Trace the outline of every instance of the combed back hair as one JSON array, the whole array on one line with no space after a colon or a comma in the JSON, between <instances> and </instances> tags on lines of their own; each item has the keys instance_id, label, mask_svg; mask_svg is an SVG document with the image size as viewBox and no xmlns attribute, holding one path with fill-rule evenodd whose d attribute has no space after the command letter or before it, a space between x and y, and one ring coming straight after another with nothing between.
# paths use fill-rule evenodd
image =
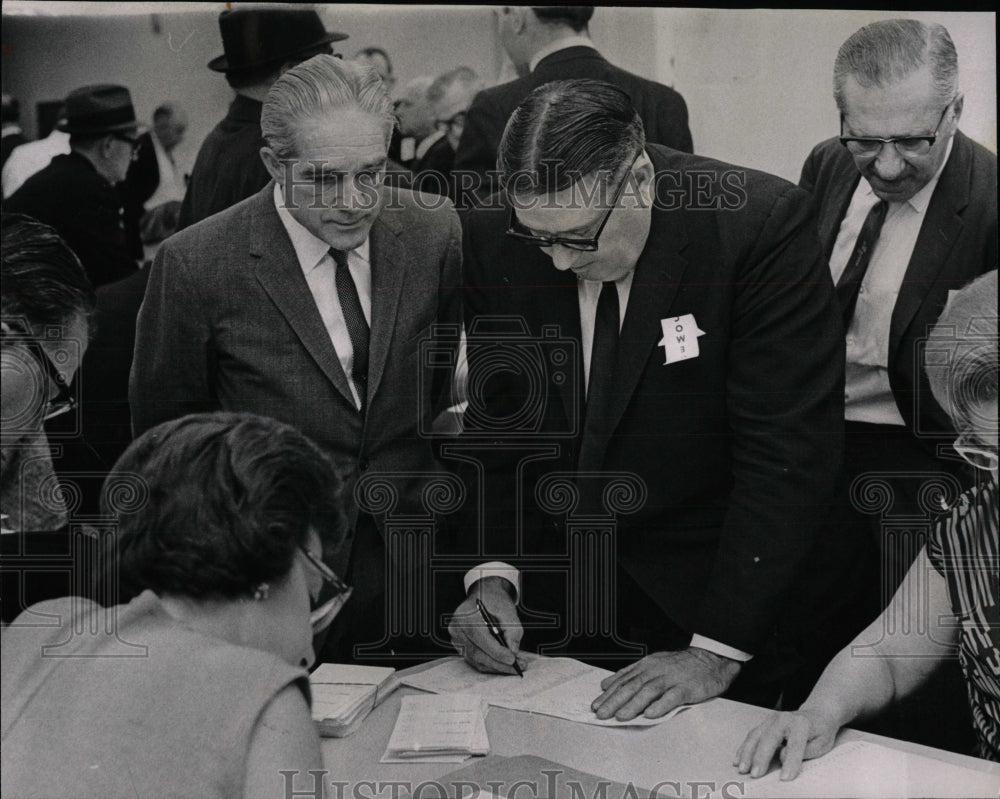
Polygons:
<instances>
[{"instance_id":1,"label":"combed back hair","mask_svg":"<svg viewBox=\"0 0 1000 799\"><path fill-rule=\"evenodd\" d=\"M426 96L428 101L432 103L439 102L452 85L459 83L475 87L481 85L481 80L475 70L467 66L461 66L446 72L435 78L427 90Z\"/></svg>"},{"instance_id":2,"label":"combed back hair","mask_svg":"<svg viewBox=\"0 0 1000 799\"><path fill-rule=\"evenodd\" d=\"M931 333L925 352L926 369L933 396L950 416L956 429L960 431L972 424L973 406L998 399L998 364L998 273L994 270L979 277L952 296Z\"/></svg>"},{"instance_id":3,"label":"combed back hair","mask_svg":"<svg viewBox=\"0 0 1000 799\"><path fill-rule=\"evenodd\" d=\"M95 309L95 294L90 281L78 258L53 228L23 214L4 213L0 222L2 229L2 290L0 294L3 318L24 320L35 330L48 326L65 326L79 314L89 319Z\"/></svg>"},{"instance_id":4,"label":"combed back hair","mask_svg":"<svg viewBox=\"0 0 1000 799\"><path fill-rule=\"evenodd\" d=\"M500 143L497 162L502 184L508 192L540 195L553 193L568 188L581 177L594 172L606 173L608 181L620 179L630 162L645 145L643 124L628 95L619 88L601 81L586 79L550 82L534 90L513 113L507 124Z\"/></svg>"},{"instance_id":5,"label":"combed back hair","mask_svg":"<svg viewBox=\"0 0 1000 799\"><path fill-rule=\"evenodd\" d=\"M594 6L546 6L542 7L530 7L539 19L547 23L568 25L573 31L578 33L586 29L594 11Z\"/></svg>"},{"instance_id":6,"label":"combed back hair","mask_svg":"<svg viewBox=\"0 0 1000 799\"><path fill-rule=\"evenodd\" d=\"M104 483L101 511L119 525L112 546L116 547L121 599L129 599L145 589L197 599L233 599L252 595L261 582L279 582L289 573L298 546L305 546L311 529L315 530L327 552L340 545L345 529L341 503L341 484L328 458L310 439L288 424L254 414L217 412L192 415L162 423L137 438L120 457ZM139 486L133 492L123 492L122 486Z\"/></svg>"},{"instance_id":7,"label":"combed back hair","mask_svg":"<svg viewBox=\"0 0 1000 799\"><path fill-rule=\"evenodd\" d=\"M852 76L863 88L886 87L897 83L929 64L939 103L944 106L958 95L958 65L956 49L946 28L939 24L928 24L907 18L875 22L863 27L846 40L839 50L834 67L834 96L840 112L845 112L844 90L847 77Z\"/></svg>"},{"instance_id":8,"label":"combed back hair","mask_svg":"<svg viewBox=\"0 0 1000 799\"><path fill-rule=\"evenodd\" d=\"M297 123L304 120L321 118L345 109L354 108L380 117L385 124L387 145L396 124L392 104L383 82L372 66L323 54L315 56L285 72L272 86L264 103L261 119L262 134L267 143L279 158L293 158L296 154L295 132Z\"/></svg>"},{"instance_id":9,"label":"combed back hair","mask_svg":"<svg viewBox=\"0 0 1000 799\"><path fill-rule=\"evenodd\" d=\"M154 122L166 118L170 118L174 116L176 107L173 103L164 103L155 109L152 116Z\"/></svg>"}]
</instances>

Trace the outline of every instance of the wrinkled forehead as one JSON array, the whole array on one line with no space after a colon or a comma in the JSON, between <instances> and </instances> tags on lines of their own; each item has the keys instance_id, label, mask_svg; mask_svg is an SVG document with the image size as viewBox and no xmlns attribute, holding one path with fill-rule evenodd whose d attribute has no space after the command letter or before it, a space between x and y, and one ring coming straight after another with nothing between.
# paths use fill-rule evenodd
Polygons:
<instances>
[{"instance_id":1,"label":"wrinkled forehead","mask_svg":"<svg viewBox=\"0 0 1000 799\"><path fill-rule=\"evenodd\" d=\"M293 123L296 157L300 162L316 160L326 162L333 168L348 170L355 167L368 164L386 156L391 132L391 123L377 115L354 108L350 108L336 114L324 114L300 118Z\"/></svg>"},{"instance_id":2,"label":"wrinkled forehead","mask_svg":"<svg viewBox=\"0 0 1000 799\"><path fill-rule=\"evenodd\" d=\"M929 70L925 68L912 73L904 79L885 85L864 86L852 75L847 76L844 83L842 113L846 124L853 133L863 133L871 135L893 135L911 132L920 133L929 125L933 128L944 107Z\"/></svg>"}]
</instances>

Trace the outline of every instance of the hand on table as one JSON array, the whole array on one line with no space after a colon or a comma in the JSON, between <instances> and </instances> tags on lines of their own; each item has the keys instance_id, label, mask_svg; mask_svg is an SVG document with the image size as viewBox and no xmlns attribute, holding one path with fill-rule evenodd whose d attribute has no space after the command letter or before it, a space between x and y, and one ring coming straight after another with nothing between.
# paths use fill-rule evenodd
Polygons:
<instances>
[{"instance_id":1,"label":"hand on table","mask_svg":"<svg viewBox=\"0 0 1000 799\"><path fill-rule=\"evenodd\" d=\"M459 606L453 615L448 628L454 646L467 662L479 671L509 674L516 674L513 664L517 656L523 631L513 599L504 587L505 581L497 577L487 577L476 582L471 588L468 596ZM481 600L496 620L505 637L508 647L504 647L492 637L476 605L477 598Z\"/></svg>"},{"instance_id":2,"label":"hand on table","mask_svg":"<svg viewBox=\"0 0 1000 799\"><path fill-rule=\"evenodd\" d=\"M821 714L806 710L776 713L767 721L760 724L749 733L738 750L734 762L741 774L749 772L755 778L765 775L775 754L779 754L781 765L780 779L792 780L800 773L803 760L819 757L831 749L839 727Z\"/></svg>"},{"instance_id":3,"label":"hand on table","mask_svg":"<svg viewBox=\"0 0 1000 799\"><path fill-rule=\"evenodd\" d=\"M621 721L632 720L641 713L648 718L659 718L680 705L697 703L719 695L727 689L739 672L741 663L696 647L691 647L685 650L654 653L621 670L601 682L603 692L591 705L599 719L605 719L613 717Z\"/></svg>"}]
</instances>

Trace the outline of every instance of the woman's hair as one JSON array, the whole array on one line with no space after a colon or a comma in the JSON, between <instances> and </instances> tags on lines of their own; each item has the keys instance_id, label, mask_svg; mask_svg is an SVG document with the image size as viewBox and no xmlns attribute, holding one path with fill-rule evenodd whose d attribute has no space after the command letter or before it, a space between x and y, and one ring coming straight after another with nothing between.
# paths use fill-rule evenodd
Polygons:
<instances>
[{"instance_id":1,"label":"woman's hair","mask_svg":"<svg viewBox=\"0 0 1000 799\"><path fill-rule=\"evenodd\" d=\"M53 228L23 214L4 213L0 219L2 234L2 291L0 295L0 305L4 319L24 320L35 330L49 326L64 326L79 313L88 318L95 308L95 296L92 285L78 258Z\"/></svg>"},{"instance_id":2,"label":"woman's hair","mask_svg":"<svg viewBox=\"0 0 1000 799\"><path fill-rule=\"evenodd\" d=\"M292 426L256 414L218 413L191 415L158 425L137 438L119 459L105 483L101 504L103 514L117 520L116 551L121 600L127 599L146 589L199 599L232 599L252 594L262 582L279 581L289 572L297 547L306 544L310 530L316 531L327 552L340 544L345 528L340 499L341 484L329 460L312 441Z\"/></svg>"},{"instance_id":3,"label":"woman's hair","mask_svg":"<svg viewBox=\"0 0 1000 799\"><path fill-rule=\"evenodd\" d=\"M934 397L950 416L956 429L962 431L971 424L975 406L998 398L998 393L998 277L996 269L979 277L951 297L930 335L925 351L925 367Z\"/></svg>"}]
</instances>

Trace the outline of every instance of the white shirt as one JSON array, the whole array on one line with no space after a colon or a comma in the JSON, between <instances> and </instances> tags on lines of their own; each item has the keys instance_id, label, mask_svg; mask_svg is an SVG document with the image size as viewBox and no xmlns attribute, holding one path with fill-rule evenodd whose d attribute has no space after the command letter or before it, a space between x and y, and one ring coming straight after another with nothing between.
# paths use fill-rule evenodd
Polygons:
<instances>
[{"instance_id":1,"label":"white shirt","mask_svg":"<svg viewBox=\"0 0 1000 799\"><path fill-rule=\"evenodd\" d=\"M2 194L4 199L8 198L29 178L46 167L55 156L70 153L69 134L54 129L46 138L37 141L25 143L13 149L2 169Z\"/></svg>"},{"instance_id":2,"label":"white shirt","mask_svg":"<svg viewBox=\"0 0 1000 799\"><path fill-rule=\"evenodd\" d=\"M539 62L546 57L558 51L572 47L582 46L594 48L594 44L591 38L581 34L559 39L551 43L537 52L531 59L529 63L529 71L534 72Z\"/></svg>"},{"instance_id":3,"label":"white shirt","mask_svg":"<svg viewBox=\"0 0 1000 799\"><path fill-rule=\"evenodd\" d=\"M595 328L597 304L603 285L601 281L579 280L578 297L581 327L581 340L584 364L585 383L589 385L589 374ZM482 564L468 571L464 579L466 594L474 582L487 577L494 576L506 579L514 586L516 597L521 593L520 574L517 569L503 562L494 561ZM752 655L698 634L693 634L690 646L697 647L740 662L746 662L752 659ZM634 270L615 282L619 298L619 331L624 321L634 275Z\"/></svg>"},{"instance_id":4,"label":"white shirt","mask_svg":"<svg viewBox=\"0 0 1000 799\"><path fill-rule=\"evenodd\" d=\"M929 203L951 151L953 139L949 139L944 161L935 176L907 202L889 202L885 220L859 291L855 312L847 331L846 354L845 418L850 421L901 426L905 424L891 390L888 369L889 341L892 315ZM840 227L829 263L834 284L840 278L852 253L868 212L879 200L866 178L861 178Z\"/></svg>"},{"instance_id":5,"label":"white shirt","mask_svg":"<svg viewBox=\"0 0 1000 799\"><path fill-rule=\"evenodd\" d=\"M281 187L276 184L274 188L274 201L279 218L288 234L316 305L348 381L356 407L361 408L360 396L352 378L353 348L335 285L335 274L336 264L329 252L330 247L295 220L285 207ZM348 266L357 289L362 309L369 327L371 323L372 288L370 258L370 243L367 239L355 249L348 251Z\"/></svg>"},{"instance_id":6,"label":"white shirt","mask_svg":"<svg viewBox=\"0 0 1000 799\"><path fill-rule=\"evenodd\" d=\"M173 159L160 142L154 131L150 131L150 137L153 144L159 175L159 182L155 191L145 203L144 207L147 211L169 201L183 201L186 189L182 178Z\"/></svg>"}]
</instances>

